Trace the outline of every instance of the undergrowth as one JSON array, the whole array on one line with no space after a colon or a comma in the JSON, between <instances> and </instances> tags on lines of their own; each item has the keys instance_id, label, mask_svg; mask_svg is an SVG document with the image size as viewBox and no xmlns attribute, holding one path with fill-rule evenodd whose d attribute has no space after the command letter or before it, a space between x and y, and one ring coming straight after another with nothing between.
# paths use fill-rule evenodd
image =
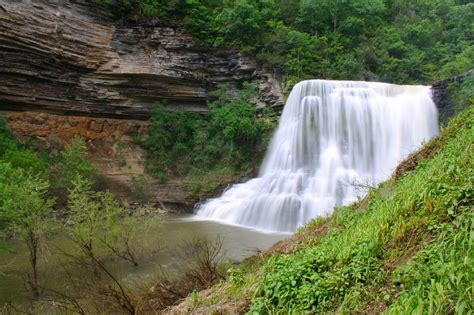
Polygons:
<instances>
[{"instance_id":1,"label":"undergrowth","mask_svg":"<svg viewBox=\"0 0 474 315\"><path fill-rule=\"evenodd\" d=\"M255 259L251 265L231 270L229 283L219 285L226 288L218 293L220 299L252 299L249 312L255 314L278 313L344 313L348 312L408 314L413 313L464 314L474 309L473 289L474 277L472 224L473 220L472 193L474 175L473 168L473 135L474 107L470 106L451 121L447 128L442 130L441 135L429 143L426 149L412 156L408 167L377 188L370 191L367 197L353 205L336 209L331 218L317 219L298 231L291 241L298 243L292 247L290 255L276 250L264 259ZM208 299L216 299L211 295Z\"/></svg>"},{"instance_id":2,"label":"undergrowth","mask_svg":"<svg viewBox=\"0 0 474 315\"><path fill-rule=\"evenodd\" d=\"M400 309L406 314L416 310L434 311L440 313L473 309L472 298L473 269L468 252L472 253L472 242L468 235L463 238L463 231L468 231L472 221L472 143L474 110L470 108L449 126L458 131L432 159L419 162L415 171L406 173L393 182L391 195L371 199L364 211L359 212L350 207L344 207L337 210L331 219L332 223L328 235L316 246L307 246L290 255L273 255L266 264L263 279L251 308L251 312L262 313L276 311L298 311L302 310L319 312L332 311L363 311L367 300L397 301L389 311ZM411 263L397 269L396 259L408 253L413 246L427 247L424 251L417 254ZM384 287L383 296L374 295L375 290L367 291L371 287ZM398 287L401 292L399 296L392 296ZM464 251L453 251L453 247L460 246ZM390 275L395 268L397 277Z\"/></svg>"},{"instance_id":3,"label":"undergrowth","mask_svg":"<svg viewBox=\"0 0 474 315\"><path fill-rule=\"evenodd\" d=\"M198 193L212 189L214 185L199 185L196 181L205 182L209 180L208 173L217 177L246 173L260 163L266 145L275 126L274 121L271 117L272 110L268 108L261 111L257 109L253 102L256 95L256 84L244 83L242 89L233 92L227 85L220 85L213 95L214 100L208 103L209 113L202 115L180 111L173 111L167 110L165 104L156 104L152 112L151 123L147 138L136 140L145 148L146 166L147 171L161 181L173 176L182 177L188 177L193 192Z\"/></svg>"}]
</instances>

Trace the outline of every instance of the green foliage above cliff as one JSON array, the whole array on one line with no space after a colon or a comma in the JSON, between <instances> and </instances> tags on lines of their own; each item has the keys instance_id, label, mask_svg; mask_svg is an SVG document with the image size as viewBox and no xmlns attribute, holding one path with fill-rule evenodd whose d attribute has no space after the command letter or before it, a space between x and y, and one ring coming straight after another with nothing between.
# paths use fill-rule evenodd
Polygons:
<instances>
[{"instance_id":1,"label":"green foliage above cliff","mask_svg":"<svg viewBox=\"0 0 474 315\"><path fill-rule=\"evenodd\" d=\"M392 0L227 0L124 0L118 1L100 0L104 2L114 3L112 9L120 13L120 17L157 16L164 24L172 22L180 24L183 31L193 34L198 41L211 46L238 46L244 51L252 51L267 69L278 72L284 79L295 81L307 78L381 80L396 83L431 82L466 71L474 66L473 30L474 2L459 0L408 1Z\"/></svg>"},{"instance_id":2,"label":"green foliage above cliff","mask_svg":"<svg viewBox=\"0 0 474 315\"><path fill-rule=\"evenodd\" d=\"M232 93L226 85L220 86L214 93L215 100L209 103L210 113L206 115L193 114L182 111L169 111L165 109L166 104L157 104L153 110L148 138L140 141L147 151L147 169L158 178L164 180L168 174L184 175L195 169L210 170L223 166L238 170L249 169L258 164L260 158L263 152L261 147L269 138L274 126L270 118L268 109L260 113L252 102L255 95L255 85L245 83L243 87L238 93Z\"/></svg>"}]
</instances>

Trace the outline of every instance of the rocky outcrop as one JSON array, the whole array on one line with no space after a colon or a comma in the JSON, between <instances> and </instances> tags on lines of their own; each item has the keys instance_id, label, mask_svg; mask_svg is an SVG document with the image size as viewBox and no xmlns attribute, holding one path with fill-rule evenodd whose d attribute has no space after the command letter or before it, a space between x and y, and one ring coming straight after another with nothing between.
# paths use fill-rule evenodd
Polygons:
<instances>
[{"instance_id":1,"label":"rocky outcrop","mask_svg":"<svg viewBox=\"0 0 474 315\"><path fill-rule=\"evenodd\" d=\"M449 92L448 86L453 83L458 83L462 82L466 78L474 75L474 68L464 73L444 80L436 82L432 85L433 100L435 103L438 109L440 117L440 121L443 123L447 123L448 119L455 114L455 105L451 100Z\"/></svg>"},{"instance_id":2,"label":"rocky outcrop","mask_svg":"<svg viewBox=\"0 0 474 315\"><path fill-rule=\"evenodd\" d=\"M37 111L59 114L140 119L148 119L153 102L167 99L170 109L182 108L189 111L207 111L206 102L210 97L210 92L220 83L227 83L236 88L244 81L260 80L261 98L257 103L273 106L282 105L282 94L277 82L268 75L260 73L254 60L235 49L213 49L196 44L191 37L151 21L134 25L123 25L115 23L108 19L103 9L92 1L80 0L0 0L0 110Z\"/></svg>"},{"instance_id":3,"label":"rocky outcrop","mask_svg":"<svg viewBox=\"0 0 474 315\"><path fill-rule=\"evenodd\" d=\"M117 142L121 140L132 140L133 137L146 135L148 129L149 123L145 121L137 120L125 120L106 118L99 118L76 116L69 116L32 112L0 112L0 116L5 118L8 128L20 141L25 142L33 138L39 149L57 150L62 148L65 144L70 142L75 137L82 137L86 142L103 141Z\"/></svg>"},{"instance_id":4,"label":"rocky outcrop","mask_svg":"<svg viewBox=\"0 0 474 315\"><path fill-rule=\"evenodd\" d=\"M33 138L37 150L46 149L50 152L58 152L74 137L81 137L86 141L88 149L88 159L95 167L99 176L98 181L101 186L110 190L121 199L134 200L139 195L143 200L138 201L155 203L168 210L190 211L199 199L186 189L186 185L181 181L176 179L161 183L152 177L145 174L145 164L144 153L141 147L134 143L133 138L139 136L145 136L149 125L147 121L62 115L32 112L0 112L5 119L9 130L21 141L27 141ZM146 183L138 193L134 180L138 179Z\"/></svg>"}]
</instances>

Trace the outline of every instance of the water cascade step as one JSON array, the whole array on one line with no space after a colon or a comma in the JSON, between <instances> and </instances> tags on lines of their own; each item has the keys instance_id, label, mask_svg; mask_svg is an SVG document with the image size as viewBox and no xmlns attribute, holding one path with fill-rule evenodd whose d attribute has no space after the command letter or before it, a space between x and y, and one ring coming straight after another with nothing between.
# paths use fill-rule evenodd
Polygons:
<instances>
[{"instance_id":1,"label":"water cascade step","mask_svg":"<svg viewBox=\"0 0 474 315\"><path fill-rule=\"evenodd\" d=\"M295 85L288 98L277 130L271 141L258 177L244 183L233 185L218 198L208 200L196 209L196 218L219 221L228 224L239 225L270 232L292 232L315 217L331 215L334 207L349 204L366 193L368 187L373 186L389 178L395 166L408 154L438 133L438 115L428 86L413 86L357 81L307 80Z\"/></svg>"}]
</instances>

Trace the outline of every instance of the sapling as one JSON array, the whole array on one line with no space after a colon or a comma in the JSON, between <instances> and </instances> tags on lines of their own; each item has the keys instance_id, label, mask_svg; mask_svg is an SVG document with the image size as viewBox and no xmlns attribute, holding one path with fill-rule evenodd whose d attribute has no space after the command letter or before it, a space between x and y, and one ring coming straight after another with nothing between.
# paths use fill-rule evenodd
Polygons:
<instances>
[{"instance_id":1,"label":"sapling","mask_svg":"<svg viewBox=\"0 0 474 315\"><path fill-rule=\"evenodd\" d=\"M48 221L48 217L52 210L53 200L46 198L49 185L48 181L42 178L22 169L13 169L5 166L2 173L4 178L0 181L3 183L0 188L0 213L6 222L7 231L13 235L18 235L26 244L28 249L31 272L28 276L28 284L34 296L39 296L38 263L38 255L42 235L50 230L51 226Z\"/></svg>"},{"instance_id":2,"label":"sapling","mask_svg":"<svg viewBox=\"0 0 474 315\"><path fill-rule=\"evenodd\" d=\"M68 203L69 222L70 226L67 233L69 237L80 251L69 253L63 251L66 255L72 258L80 265L91 268L98 281L101 275L105 275L114 284L103 286L99 293L105 297L112 298L129 314L135 314L135 304L131 297L124 286L105 263L102 256L107 248L120 258L128 260L135 264L133 252L128 242L128 250L125 254L116 247L107 242L110 238L109 233L114 229L119 213L122 209L114 196L109 192L97 192L92 190L92 182L78 174L72 181L72 186L69 190Z\"/></svg>"}]
</instances>

